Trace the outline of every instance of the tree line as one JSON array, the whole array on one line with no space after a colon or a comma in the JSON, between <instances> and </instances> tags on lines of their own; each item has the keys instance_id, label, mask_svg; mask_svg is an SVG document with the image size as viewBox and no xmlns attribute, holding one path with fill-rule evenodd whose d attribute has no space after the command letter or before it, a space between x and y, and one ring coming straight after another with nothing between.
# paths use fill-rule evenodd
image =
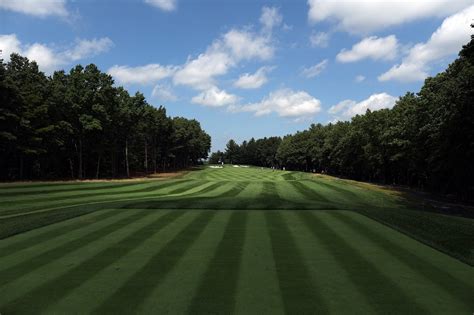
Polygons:
<instances>
[{"instance_id":1,"label":"tree line","mask_svg":"<svg viewBox=\"0 0 474 315\"><path fill-rule=\"evenodd\" d=\"M280 138L276 137L245 141L238 146L233 139L228 142L225 152L216 152L211 155L211 161L224 160L229 163L246 164L269 167L273 166L293 170L320 172L354 179L412 186L445 194L454 194L465 199L474 200L474 37L463 47L458 57L445 71L426 79L421 89L417 94L407 93L398 100L393 108L374 111L367 110L366 114L353 117L351 121L342 121L325 125L313 124L306 130Z\"/></svg>"},{"instance_id":2,"label":"tree line","mask_svg":"<svg viewBox=\"0 0 474 315\"><path fill-rule=\"evenodd\" d=\"M211 138L201 127L199 121L178 117L171 118L167 116L165 107L156 108L150 105L141 93L131 95L122 87L115 87L111 76L102 72L93 64L85 66L77 65L68 72L58 71L49 77L39 70L37 63L17 54L12 54L9 62L0 61L0 180L67 178L77 179L90 178L129 177L133 175L189 167L208 157L211 142Z\"/></svg>"}]
</instances>

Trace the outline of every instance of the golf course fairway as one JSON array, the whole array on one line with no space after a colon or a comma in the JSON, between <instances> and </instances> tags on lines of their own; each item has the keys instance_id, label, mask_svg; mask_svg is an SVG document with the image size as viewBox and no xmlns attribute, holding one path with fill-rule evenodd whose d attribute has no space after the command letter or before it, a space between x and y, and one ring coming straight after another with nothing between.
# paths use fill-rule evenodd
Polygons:
<instances>
[{"instance_id":1,"label":"golf course fairway","mask_svg":"<svg viewBox=\"0 0 474 315\"><path fill-rule=\"evenodd\" d=\"M225 166L221 169L204 167L177 178L141 181L22 183L0 184L0 314L132 314L183 314L283 314L471 314L474 310L474 221L472 217L447 215L406 202L399 194L367 185L320 175L255 168Z\"/></svg>"}]
</instances>

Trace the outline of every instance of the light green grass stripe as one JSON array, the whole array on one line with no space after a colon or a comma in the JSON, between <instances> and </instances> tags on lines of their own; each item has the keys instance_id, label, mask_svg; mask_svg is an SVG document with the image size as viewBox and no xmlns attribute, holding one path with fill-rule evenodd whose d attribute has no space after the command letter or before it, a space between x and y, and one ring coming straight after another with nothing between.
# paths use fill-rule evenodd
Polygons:
<instances>
[{"instance_id":1,"label":"light green grass stripe","mask_svg":"<svg viewBox=\"0 0 474 315\"><path fill-rule=\"evenodd\" d=\"M162 215L170 213L185 213L162 228L157 233L143 241L140 245L132 248L126 255L122 256L112 264L96 272L93 277L87 279L55 303L48 306L47 313L59 313L64 314L71 313L71 311L83 314L90 313L117 291L122 286L133 278L132 276L145 266L152 256L156 254L171 239L181 232L180 231L196 217L198 213L193 211L169 210L162 210L158 211L149 211L158 215ZM149 224L153 220L147 219L141 227ZM129 235L133 235L137 229L133 228L129 231ZM116 241L105 248L111 248L117 243ZM136 289L141 285L137 282ZM141 291L137 289L136 291L137 295ZM141 238L137 233L136 237Z\"/></svg>"},{"instance_id":2,"label":"light green grass stripe","mask_svg":"<svg viewBox=\"0 0 474 315\"><path fill-rule=\"evenodd\" d=\"M187 225L157 253L151 257L149 261L136 273L117 291L96 309L93 312L98 314L112 313L133 312L137 310L151 293L160 281L171 271L181 258L201 234L215 215L215 211L201 211L196 218ZM139 292L136 291L137 284L140 288Z\"/></svg>"},{"instance_id":3,"label":"light green grass stripe","mask_svg":"<svg viewBox=\"0 0 474 315\"><path fill-rule=\"evenodd\" d=\"M119 210L103 210L84 215L78 218L69 220L66 224L52 224L48 226L36 229L29 233L21 234L0 242L0 250L3 259L10 255L15 253L21 250L30 249L44 242L53 242L57 237L62 237L68 233L81 229L95 222L97 222L117 214Z\"/></svg>"},{"instance_id":4,"label":"light green grass stripe","mask_svg":"<svg viewBox=\"0 0 474 315\"><path fill-rule=\"evenodd\" d=\"M305 263L301 254L289 229L287 221L282 216L281 211L268 211L265 212L266 225L271 242L272 255L275 262L277 276L285 313L290 314L323 314L327 313L327 303L322 294L312 282L310 273L308 267Z\"/></svg>"},{"instance_id":5,"label":"light green grass stripe","mask_svg":"<svg viewBox=\"0 0 474 315\"><path fill-rule=\"evenodd\" d=\"M240 273L242 250L244 244L248 211L233 211L226 226L226 229L212 258L208 265L206 272L204 273L197 290L189 307L188 312L194 314L217 314L215 313L229 314L234 312L237 284Z\"/></svg>"},{"instance_id":6,"label":"light green grass stripe","mask_svg":"<svg viewBox=\"0 0 474 315\"><path fill-rule=\"evenodd\" d=\"M249 211L246 236L242 256L240 276L238 280L238 284L235 313L240 314L283 314L283 308L279 286L277 279L276 268L271 249L271 242L265 227L266 224L263 211Z\"/></svg>"},{"instance_id":7,"label":"light green grass stripe","mask_svg":"<svg viewBox=\"0 0 474 315\"><path fill-rule=\"evenodd\" d=\"M144 242L155 235L169 224L181 217L186 212L180 211L172 211L159 216L155 218L148 217L144 226L137 226L134 230L132 224L126 227L124 233L122 233L116 238L115 243L103 248L93 256L75 266L60 276L34 289L22 296L12 303L14 305L28 305L27 309L35 309L38 313L49 308L53 302L61 299L71 292L72 292L84 282L93 277L102 270L113 264L122 257L126 255L133 250L136 246L140 246ZM21 309L16 308L16 311L21 311Z\"/></svg>"},{"instance_id":8,"label":"light green grass stripe","mask_svg":"<svg viewBox=\"0 0 474 315\"><path fill-rule=\"evenodd\" d=\"M332 216L342 223L345 229L349 230L355 234L353 241L362 244L366 244L370 251L387 253L383 255L372 255L371 257L380 258L377 263L384 266L386 271L391 274L398 275L397 279L407 279L404 283L404 290L418 299L430 312L451 313L464 313L474 308L474 284L468 281L469 278L474 279L474 270L470 270L470 274L463 274L468 278L457 278L446 271L447 265L452 264L458 265L453 270L463 269L464 265L454 260L450 263L437 265L434 258L439 255L444 255L430 248L430 252L420 257L419 252L424 245L401 235L396 236L397 241L392 241L390 236L401 233L390 229L384 229L383 233L379 232L381 225L354 212L348 213L334 213ZM414 243L412 250L406 249L411 246L405 243ZM439 299L433 300L433 296L444 297ZM380 261L386 257L386 261Z\"/></svg>"},{"instance_id":9,"label":"light green grass stripe","mask_svg":"<svg viewBox=\"0 0 474 315\"><path fill-rule=\"evenodd\" d=\"M21 275L25 272L32 272L34 267L44 265L52 256L46 255L49 253L54 253L57 249L62 250L75 250L68 245L75 241L85 238L91 234L100 233L105 227L110 226L119 222L125 218L128 218L135 213L129 211L113 210L108 213L113 214L98 221L88 222L81 228L57 236L50 242L42 242L34 246L16 252L2 258L2 262L0 265L0 275L6 274L5 278L0 277L0 285L1 285L16 275ZM1 241L9 244L10 238ZM19 266L22 270L15 270ZM29 233L24 234L26 237Z\"/></svg>"},{"instance_id":10,"label":"light green grass stripe","mask_svg":"<svg viewBox=\"0 0 474 315\"><path fill-rule=\"evenodd\" d=\"M345 269L354 285L364 294L366 298L377 313L385 312L389 304L393 313L414 314L427 314L427 310L403 290L399 283L393 279L385 270L370 259L370 254L362 247L367 245L350 241L356 236L351 233L343 233L331 218L327 212L319 212L299 211L298 214L303 224L310 229L314 236L319 239L339 263L341 267Z\"/></svg>"},{"instance_id":11,"label":"light green grass stripe","mask_svg":"<svg viewBox=\"0 0 474 315\"><path fill-rule=\"evenodd\" d=\"M133 231L137 225L147 222L147 216L160 215L156 213L144 211L129 211L128 215L108 224L102 224L99 229L90 231L90 233L77 239L74 239L50 250L37 252L38 255L33 259L25 261L20 258L20 262L12 268L1 272L1 279L10 280L5 275L16 280L0 287L0 309L10 312L17 309L20 304L13 302L35 288L63 274L78 264L86 260L113 243L123 235ZM23 303L22 307L28 308L29 303ZM48 301L38 301L38 303L47 303ZM21 273L20 267L25 271Z\"/></svg>"},{"instance_id":12,"label":"light green grass stripe","mask_svg":"<svg viewBox=\"0 0 474 315\"><path fill-rule=\"evenodd\" d=\"M303 224L294 211L282 211L282 215L287 222L289 229L295 240L296 245L303 258L304 264L308 266L308 271L313 284L321 294L327 305L327 312L333 314L357 314L366 315L375 313L368 300L357 287L353 284L347 271L341 267L339 263L319 238L315 238L312 232ZM318 210L317 213L322 212L326 210ZM308 211L306 210L296 210L299 211Z\"/></svg>"},{"instance_id":13,"label":"light green grass stripe","mask_svg":"<svg viewBox=\"0 0 474 315\"><path fill-rule=\"evenodd\" d=\"M227 223L232 211L217 211L215 216L202 233L175 266L163 280L157 283L157 287L153 291L138 310L143 313L148 313L163 314L167 313L172 314L186 314L187 309L190 304L195 293L198 288L199 282L207 267L211 260L225 229Z\"/></svg>"}]
</instances>

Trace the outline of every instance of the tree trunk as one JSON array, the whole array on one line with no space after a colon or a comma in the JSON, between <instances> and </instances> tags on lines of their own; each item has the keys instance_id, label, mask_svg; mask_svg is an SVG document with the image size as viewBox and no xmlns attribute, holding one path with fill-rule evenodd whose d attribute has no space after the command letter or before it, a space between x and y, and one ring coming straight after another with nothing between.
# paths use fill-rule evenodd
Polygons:
<instances>
[{"instance_id":1,"label":"tree trunk","mask_svg":"<svg viewBox=\"0 0 474 315\"><path fill-rule=\"evenodd\" d=\"M126 167L126 171L127 177L130 177L129 165L128 152L128 140L126 140L125 143L125 157Z\"/></svg>"},{"instance_id":2,"label":"tree trunk","mask_svg":"<svg viewBox=\"0 0 474 315\"><path fill-rule=\"evenodd\" d=\"M146 137L145 139L145 158L144 162L145 170L146 174L148 174L148 151Z\"/></svg>"},{"instance_id":3,"label":"tree trunk","mask_svg":"<svg viewBox=\"0 0 474 315\"><path fill-rule=\"evenodd\" d=\"M74 179L74 168L73 161L70 157L69 159L69 163L70 171L71 179Z\"/></svg>"},{"instance_id":4,"label":"tree trunk","mask_svg":"<svg viewBox=\"0 0 474 315\"><path fill-rule=\"evenodd\" d=\"M20 153L20 160L19 175L20 179L23 179L24 167L24 159L23 154Z\"/></svg>"},{"instance_id":5,"label":"tree trunk","mask_svg":"<svg viewBox=\"0 0 474 315\"><path fill-rule=\"evenodd\" d=\"M97 163L96 175L96 179L100 178L99 177L100 167L101 153L99 153Z\"/></svg>"},{"instance_id":6,"label":"tree trunk","mask_svg":"<svg viewBox=\"0 0 474 315\"><path fill-rule=\"evenodd\" d=\"M81 179L83 178L83 164L82 143L82 139L79 139L78 159L78 178Z\"/></svg>"}]
</instances>

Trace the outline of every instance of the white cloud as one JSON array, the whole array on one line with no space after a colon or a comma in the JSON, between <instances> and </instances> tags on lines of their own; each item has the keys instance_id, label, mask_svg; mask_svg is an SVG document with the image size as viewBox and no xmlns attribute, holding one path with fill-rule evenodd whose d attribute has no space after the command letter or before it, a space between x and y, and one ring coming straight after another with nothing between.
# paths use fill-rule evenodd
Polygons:
<instances>
[{"instance_id":1,"label":"white cloud","mask_svg":"<svg viewBox=\"0 0 474 315\"><path fill-rule=\"evenodd\" d=\"M386 108L392 108L397 100L397 98L390 95L386 93L381 93L377 94L373 94L368 98L362 101L358 102L351 100L344 100L337 104L331 107L327 112L335 117L334 121L341 120L348 120L354 116L363 114L369 109L372 111L378 110Z\"/></svg>"},{"instance_id":2,"label":"white cloud","mask_svg":"<svg viewBox=\"0 0 474 315\"><path fill-rule=\"evenodd\" d=\"M164 11L172 11L176 9L177 5L177 0L145 0L145 3L149 4L158 8Z\"/></svg>"},{"instance_id":3,"label":"white cloud","mask_svg":"<svg viewBox=\"0 0 474 315\"><path fill-rule=\"evenodd\" d=\"M232 94L230 94L223 90L220 90L216 87L211 87L192 98L191 102L198 104L206 106L215 107L220 107L228 105L233 105L238 101L238 97Z\"/></svg>"},{"instance_id":4,"label":"white cloud","mask_svg":"<svg viewBox=\"0 0 474 315\"><path fill-rule=\"evenodd\" d=\"M253 59L266 60L270 59L274 53L274 48L271 44L271 39L267 36L261 36L252 32L243 30L232 29L223 36L222 41L215 43L215 49L219 51L222 50L228 50L232 56L236 61Z\"/></svg>"},{"instance_id":5,"label":"white cloud","mask_svg":"<svg viewBox=\"0 0 474 315\"><path fill-rule=\"evenodd\" d=\"M217 40L215 40L207 50L194 59L189 59L175 74L173 78L173 83L181 85L187 85L199 90L208 89L215 85L215 77L226 74L230 68L236 66L241 60L268 60L273 56L274 50L271 42L271 38L267 36L263 36L244 30L232 29Z\"/></svg>"},{"instance_id":6,"label":"white cloud","mask_svg":"<svg viewBox=\"0 0 474 315\"><path fill-rule=\"evenodd\" d=\"M376 60L382 59L383 60L390 60L394 59L397 55L398 49L398 43L397 38L393 35L388 36L379 38L375 36L368 37L363 39L359 42L352 46L351 50L347 50L343 49L335 58L340 62L353 62L368 58Z\"/></svg>"},{"instance_id":7,"label":"white cloud","mask_svg":"<svg viewBox=\"0 0 474 315\"><path fill-rule=\"evenodd\" d=\"M107 51L113 46L113 41L106 37L104 38L98 38L100 39L95 38L91 40L86 40L84 39L76 41L76 45L72 49L67 51L64 53L67 59L74 61L82 59L85 57L97 55Z\"/></svg>"},{"instance_id":8,"label":"white cloud","mask_svg":"<svg viewBox=\"0 0 474 315\"><path fill-rule=\"evenodd\" d=\"M434 17L446 17L472 4L472 0L400 0L396 1L374 0L343 1L325 0L308 0L309 9L308 18L310 22L315 23L328 20L332 21L336 21L337 28L352 33L364 34L379 31L385 28L425 18Z\"/></svg>"},{"instance_id":9,"label":"white cloud","mask_svg":"<svg viewBox=\"0 0 474 315\"><path fill-rule=\"evenodd\" d=\"M310 36L310 43L312 47L323 47L323 48L328 46L329 38L330 37L328 33L324 32L316 32L318 33L313 32Z\"/></svg>"},{"instance_id":10,"label":"white cloud","mask_svg":"<svg viewBox=\"0 0 474 315\"><path fill-rule=\"evenodd\" d=\"M153 88L152 93L152 97L161 101L176 101L178 98L174 93L171 88L171 87L167 85L158 84Z\"/></svg>"},{"instance_id":11,"label":"white cloud","mask_svg":"<svg viewBox=\"0 0 474 315\"><path fill-rule=\"evenodd\" d=\"M256 116L266 115L274 112L275 113L282 117L290 117L297 118L317 114L321 109L321 102L304 91L294 91L290 89L281 89L271 93L260 102L246 105L237 108L233 108L234 111L254 112Z\"/></svg>"},{"instance_id":12,"label":"white cloud","mask_svg":"<svg viewBox=\"0 0 474 315\"><path fill-rule=\"evenodd\" d=\"M143 85L152 84L160 80L172 76L176 68L172 66L164 66L157 64L147 64L149 65L134 67L113 65L107 72L114 77L115 80L122 84L141 84Z\"/></svg>"},{"instance_id":13,"label":"white cloud","mask_svg":"<svg viewBox=\"0 0 474 315\"><path fill-rule=\"evenodd\" d=\"M40 69L47 73L57 70L72 62L99 54L108 50L113 46L113 42L107 37L98 39L86 40L77 40L73 47L71 49L60 51L42 43L22 44L15 34L10 34L8 35L0 35L0 48L2 51L2 55L5 61L9 61L10 54L14 52L26 57L32 61L36 61Z\"/></svg>"},{"instance_id":14,"label":"white cloud","mask_svg":"<svg viewBox=\"0 0 474 315\"><path fill-rule=\"evenodd\" d=\"M263 7L262 9L262 13L260 19L260 23L262 24L263 28L264 31L271 32L274 28L278 26L282 23L283 19L282 15L279 13L279 9L275 7Z\"/></svg>"},{"instance_id":15,"label":"white cloud","mask_svg":"<svg viewBox=\"0 0 474 315\"><path fill-rule=\"evenodd\" d=\"M355 81L359 83L365 80L366 78L366 77L362 75L358 75L355 77Z\"/></svg>"},{"instance_id":16,"label":"white cloud","mask_svg":"<svg viewBox=\"0 0 474 315\"><path fill-rule=\"evenodd\" d=\"M196 58L190 60L176 72L173 78L173 83L180 85L186 85L191 86L197 89L205 89L209 88L215 84L214 76L219 76L227 73L229 68L235 64L235 63L229 55L225 53L215 52L210 53L205 53L201 54Z\"/></svg>"},{"instance_id":17,"label":"white cloud","mask_svg":"<svg viewBox=\"0 0 474 315\"><path fill-rule=\"evenodd\" d=\"M40 17L55 16L65 17L69 15L65 5L67 1L63 0L0 0L0 8L24 14L36 16Z\"/></svg>"},{"instance_id":18,"label":"white cloud","mask_svg":"<svg viewBox=\"0 0 474 315\"><path fill-rule=\"evenodd\" d=\"M318 75L327 67L328 61L329 60L325 59L317 64L312 66L308 68L303 69L302 73L301 74L307 78L312 78Z\"/></svg>"},{"instance_id":19,"label":"white cloud","mask_svg":"<svg viewBox=\"0 0 474 315\"><path fill-rule=\"evenodd\" d=\"M254 74L246 73L242 74L239 78L239 79L234 82L234 86L239 88L246 89L255 89L260 87L265 84L268 80L266 76L267 73L273 69L273 67L260 67Z\"/></svg>"},{"instance_id":20,"label":"white cloud","mask_svg":"<svg viewBox=\"0 0 474 315\"><path fill-rule=\"evenodd\" d=\"M378 77L379 81L396 80L405 82L418 81L425 79L428 75L429 67L430 63L434 62L455 54L459 52L463 45L469 42L472 31L470 25L474 16L474 5L445 19L441 25L431 36L427 42L417 44L410 49L407 55L400 64L394 66L389 70Z\"/></svg>"}]
</instances>

